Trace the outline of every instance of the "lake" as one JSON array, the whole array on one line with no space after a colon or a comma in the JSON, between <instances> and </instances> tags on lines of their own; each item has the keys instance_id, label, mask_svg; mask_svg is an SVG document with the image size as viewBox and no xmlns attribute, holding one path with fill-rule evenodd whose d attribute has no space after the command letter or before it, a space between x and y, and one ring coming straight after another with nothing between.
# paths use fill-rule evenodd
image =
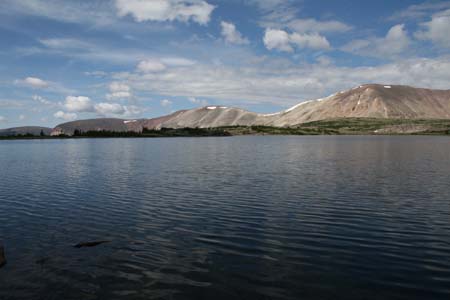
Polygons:
<instances>
[{"instance_id":1,"label":"lake","mask_svg":"<svg viewBox=\"0 0 450 300\"><path fill-rule=\"evenodd\" d=\"M434 136L245 136L241 137L196 138L27 140L0 141L0 242L5 246L7 263L0 271L0 299L309 299L450 299L450 138ZM73 248L76 243L106 239L111 242L88 248Z\"/></svg>"}]
</instances>

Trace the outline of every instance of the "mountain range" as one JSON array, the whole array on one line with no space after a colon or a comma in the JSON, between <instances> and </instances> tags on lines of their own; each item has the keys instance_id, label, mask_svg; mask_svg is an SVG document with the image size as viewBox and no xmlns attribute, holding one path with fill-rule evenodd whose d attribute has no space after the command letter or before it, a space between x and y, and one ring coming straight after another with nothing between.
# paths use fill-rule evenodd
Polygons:
<instances>
[{"instance_id":1,"label":"mountain range","mask_svg":"<svg viewBox=\"0 0 450 300\"><path fill-rule=\"evenodd\" d=\"M436 90L397 85L365 84L346 91L342 91L325 98L302 102L290 108L280 112L269 114L261 114L248 111L238 108L222 106L209 106L186 110L181 110L168 115L156 118L131 120L108 118L102 118L69 122L58 125L50 131L52 135L66 134L71 136L76 129L84 132L92 130L97 131L101 130L121 132L128 131L140 132L145 128L150 129L195 127L202 128L207 128L227 126L250 126L259 125L277 127L292 127L309 122L345 118L410 119L450 119L450 90ZM7 133L18 129L6 129Z\"/></svg>"}]
</instances>

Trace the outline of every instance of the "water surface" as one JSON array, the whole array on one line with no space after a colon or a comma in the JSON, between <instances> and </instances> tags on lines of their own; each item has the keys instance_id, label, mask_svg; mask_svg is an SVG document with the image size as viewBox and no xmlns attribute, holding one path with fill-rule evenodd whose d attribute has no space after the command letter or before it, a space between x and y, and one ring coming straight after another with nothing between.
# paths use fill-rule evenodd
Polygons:
<instances>
[{"instance_id":1,"label":"water surface","mask_svg":"<svg viewBox=\"0 0 450 300\"><path fill-rule=\"evenodd\" d=\"M450 139L446 137L342 137L246 137L213 138L115 139L0 141L0 242L6 247L8 264L0 270L0 299L314 299L450 299ZM110 240L112 242L92 248L73 248L79 241Z\"/></svg>"}]
</instances>

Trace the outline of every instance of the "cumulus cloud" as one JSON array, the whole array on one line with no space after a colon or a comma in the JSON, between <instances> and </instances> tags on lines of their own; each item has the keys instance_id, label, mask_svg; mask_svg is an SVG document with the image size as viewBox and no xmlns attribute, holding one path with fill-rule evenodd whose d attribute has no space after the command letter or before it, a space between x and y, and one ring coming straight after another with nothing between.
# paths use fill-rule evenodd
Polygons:
<instances>
[{"instance_id":1,"label":"cumulus cloud","mask_svg":"<svg viewBox=\"0 0 450 300\"><path fill-rule=\"evenodd\" d=\"M125 111L124 107L122 105L115 103L100 103L95 105L95 110L98 114L103 115L109 115L113 114L116 115L120 115L124 113Z\"/></svg>"},{"instance_id":2,"label":"cumulus cloud","mask_svg":"<svg viewBox=\"0 0 450 300\"><path fill-rule=\"evenodd\" d=\"M130 14L137 22L150 21L174 21L174 20L186 22L191 20L199 24L204 25L208 23L210 19L210 16L215 7L215 6L201 0L154 0L150 1L144 0L116 0L115 2L118 16L123 17Z\"/></svg>"},{"instance_id":3,"label":"cumulus cloud","mask_svg":"<svg viewBox=\"0 0 450 300\"><path fill-rule=\"evenodd\" d=\"M91 100L89 97L81 96L67 96L65 100L64 106L67 111L72 112L92 112L93 110L93 105Z\"/></svg>"},{"instance_id":4,"label":"cumulus cloud","mask_svg":"<svg viewBox=\"0 0 450 300\"><path fill-rule=\"evenodd\" d=\"M143 111L138 106L132 105L123 105L116 103L100 102L102 103L94 103L89 97L81 96L68 96L63 104L60 105L67 111L58 111L54 116L61 119L70 120L77 118L77 113L95 113L102 116L123 116L125 117L139 115ZM113 87L119 89L123 87L117 86Z\"/></svg>"},{"instance_id":5,"label":"cumulus cloud","mask_svg":"<svg viewBox=\"0 0 450 300\"><path fill-rule=\"evenodd\" d=\"M342 47L341 50L352 53L365 56L370 56L384 58L396 57L400 54L406 51L411 42L407 32L404 27L404 24L399 24L392 27L388 32L385 37L381 38L361 39L352 41Z\"/></svg>"},{"instance_id":6,"label":"cumulus cloud","mask_svg":"<svg viewBox=\"0 0 450 300\"><path fill-rule=\"evenodd\" d=\"M248 39L244 38L241 33L237 31L236 27L233 23L222 21L221 24L221 34L224 39L227 43L234 44L247 44L249 43Z\"/></svg>"},{"instance_id":7,"label":"cumulus cloud","mask_svg":"<svg viewBox=\"0 0 450 300\"><path fill-rule=\"evenodd\" d=\"M142 109L142 108L135 105L130 105L128 106L124 106L124 112L123 116L126 117L132 117L140 115L145 109Z\"/></svg>"},{"instance_id":8,"label":"cumulus cloud","mask_svg":"<svg viewBox=\"0 0 450 300\"><path fill-rule=\"evenodd\" d=\"M267 49L271 50L276 49L282 51L291 52L294 50L293 49L290 44L290 38L289 34L285 31L284 30L272 29L266 29L263 39L264 45L265 45Z\"/></svg>"},{"instance_id":9,"label":"cumulus cloud","mask_svg":"<svg viewBox=\"0 0 450 300\"><path fill-rule=\"evenodd\" d=\"M144 73L153 72L160 72L165 70L167 68L166 67L161 61L152 59L148 59L146 60L140 61L137 66L137 70Z\"/></svg>"},{"instance_id":10,"label":"cumulus cloud","mask_svg":"<svg viewBox=\"0 0 450 300\"><path fill-rule=\"evenodd\" d=\"M329 49L330 47L328 40L324 37L316 33L308 34L306 33L302 34L298 33L294 33L290 35L290 39L292 43L297 45L300 48L321 49Z\"/></svg>"},{"instance_id":11,"label":"cumulus cloud","mask_svg":"<svg viewBox=\"0 0 450 300\"><path fill-rule=\"evenodd\" d=\"M21 80L16 80L16 83L19 84L27 86L33 88L47 88L49 85L50 84L46 81L37 77L27 77Z\"/></svg>"},{"instance_id":12,"label":"cumulus cloud","mask_svg":"<svg viewBox=\"0 0 450 300\"><path fill-rule=\"evenodd\" d=\"M19 86L24 87L35 89L45 89L46 91L58 93L71 93L74 91L65 87L61 84L56 82L48 81L37 77L31 76L28 77L24 78L15 80L14 83L15 84Z\"/></svg>"},{"instance_id":13,"label":"cumulus cloud","mask_svg":"<svg viewBox=\"0 0 450 300\"><path fill-rule=\"evenodd\" d=\"M299 48L307 48L319 50L320 49L329 49L330 45L327 39L317 33L299 33L295 32L291 34L283 30L275 29L266 29L263 41L267 49L270 50L276 49L281 51L290 52L294 51L293 44Z\"/></svg>"},{"instance_id":14,"label":"cumulus cloud","mask_svg":"<svg viewBox=\"0 0 450 300\"><path fill-rule=\"evenodd\" d=\"M109 86L110 93L105 96L109 100L121 99L130 98L132 97L131 88L126 84L118 82L112 82Z\"/></svg>"},{"instance_id":15,"label":"cumulus cloud","mask_svg":"<svg viewBox=\"0 0 450 300\"><path fill-rule=\"evenodd\" d=\"M431 40L434 44L448 48L450 48L450 32L449 34L450 26L450 9L434 14L429 22L425 22L421 24L422 29L414 34L418 39L425 40Z\"/></svg>"},{"instance_id":16,"label":"cumulus cloud","mask_svg":"<svg viewBox=\"0 0 450 300\"><path fill-rule=\"evenodd\" d=\"M164 99L160 102L161 106L166 107L172 105L173 102L167 99Z\"/></svg>"},{"instance_id":17,"label":"cumulus cloud","mask_svg":"<svg viewBox=\"0 0 450 300\"><path fill-rule=\"evenodd\" d=\"M58 119L62 119L66 121L76 120L75 119L77 118L77 114L75 113L69 113L61 111L59 111L54 114L54 117Z\"/></svg>"}]
</instances>

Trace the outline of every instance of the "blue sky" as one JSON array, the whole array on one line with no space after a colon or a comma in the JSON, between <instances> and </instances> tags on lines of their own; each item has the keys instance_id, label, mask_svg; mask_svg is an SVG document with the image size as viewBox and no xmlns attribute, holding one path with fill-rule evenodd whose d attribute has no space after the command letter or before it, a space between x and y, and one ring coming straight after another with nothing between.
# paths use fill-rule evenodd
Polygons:
<instances>
[{"instance_id":1,"label":"blue sky","mask_svg":"<svg viewBox=\"0 0 450 300\"><path fill-rule=\"evenodd\" d=\"M234 106L265 113L277 111L306 100L318 98L365 83L405 84L420 87L450 89L450 1L378 0L181 0L101 0L97 1L27 0L1 0L0 5L0 127L31 125L54 126L59 123L77 119L101 117L137 118L164 115L177 110L215 104Z\"/></svg>"}]
</instances>

